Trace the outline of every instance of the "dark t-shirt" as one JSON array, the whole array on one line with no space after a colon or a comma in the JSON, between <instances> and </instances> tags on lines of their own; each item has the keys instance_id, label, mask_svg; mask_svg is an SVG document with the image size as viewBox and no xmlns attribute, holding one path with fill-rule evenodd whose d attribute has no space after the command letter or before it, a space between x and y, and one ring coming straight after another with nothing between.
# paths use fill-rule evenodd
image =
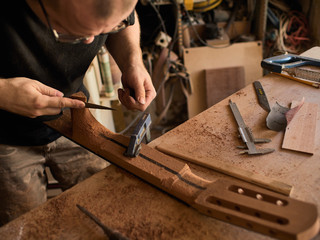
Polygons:
<instances>
[{"instance_id":1,"label":"dark t-shirt","mask_svg":"<svg viewBox=\"0 0 320 240\"><path fill-rule=\"evenodd\" d=\"M33 12L24 0L13 0L5 3L0 9L0 62L0 78L26 77L36 80L61 91L67 96L79 91L87 92L83 84L83 77L90 64L100 48L106 41L107 36L97 36L92 44L72 44L56 42L50 30ZM0 144L21 145L42 145L53 141L59 137L59 134L41 122L49 118L44 117L40 117L33 119L14 114L0 109Z\"/></svg>"}]
</instances>

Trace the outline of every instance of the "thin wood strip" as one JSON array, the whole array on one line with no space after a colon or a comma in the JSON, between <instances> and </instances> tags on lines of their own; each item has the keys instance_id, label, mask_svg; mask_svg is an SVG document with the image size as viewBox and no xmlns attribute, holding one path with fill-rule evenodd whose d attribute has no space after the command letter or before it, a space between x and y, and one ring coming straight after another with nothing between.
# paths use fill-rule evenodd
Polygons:
<instances>
[{"instance_id":1,"label":"thin wood strip","mask_svg":"<svg viewBox=\"0 0 320 240\"><path fill-rule=\"evenodd\" d=\"M163 142L156 146L157 149L162 152L178 158L183 159L188 161L208 168L227 175L243 180L247 182L252 183L270 190L289 196L293 188L293 186L287 184L252 172L227 164L226 164L221 161L213 160L215 159L201 158L202 159L192 156L191 156L186 153L181 152L173 145Z\"/></svg>"},{"instance_id":2,"label":"thin wood strip","mask_svg":"<svg viewBox=\"0 0 320 240\"><path fill-rule=\"evenodd\" d=\"M318 111L318 104L312 103L304 103L300 110L296 114L289 124L286 129L284 138L282 148L311 154L315 153L314 152L314 146L316 127Z\"/></svg>"}]
</instances>

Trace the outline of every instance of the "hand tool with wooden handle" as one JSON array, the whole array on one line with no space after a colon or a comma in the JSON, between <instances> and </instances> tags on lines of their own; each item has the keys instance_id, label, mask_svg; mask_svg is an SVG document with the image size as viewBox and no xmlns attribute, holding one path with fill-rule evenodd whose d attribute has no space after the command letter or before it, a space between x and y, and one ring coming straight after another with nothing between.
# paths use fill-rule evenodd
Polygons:
<instances>
[{"instance_id":1,"label":"hand tool with wooden handle","mask_svg":"<svg viewBox=\"0 0 320 240\"><path fill-rule=\"evenodd\" d=\"M128 146L130 139L125 136L111 132L98 122L92 115L88 109L71 109L70 113L67 109L60 118L45 123L68 138L81 145L99 156L147 181L155 186L180 199L204 214L244 228L280 239L310 239L317 234L319 230L318 211L315 205L278 194L250 184L237 181L218 178L214 181L209 181L194 174L186 163L164 154L142 143L139 155L133 158L127 157L122 154Z\"/></svg>"}]
</instances>

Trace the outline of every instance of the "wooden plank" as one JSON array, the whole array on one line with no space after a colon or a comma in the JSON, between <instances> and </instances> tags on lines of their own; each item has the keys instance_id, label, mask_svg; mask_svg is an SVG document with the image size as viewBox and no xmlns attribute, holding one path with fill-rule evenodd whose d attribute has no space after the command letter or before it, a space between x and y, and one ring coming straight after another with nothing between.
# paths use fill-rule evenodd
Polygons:
<instances>
[{"instance_id":1,"label":"wooden plank","mask_svg":"<svg viewBox=\"0 0 320 240\"><path fill-rule=\"evenodd\" d=\"M300 109L296 114L289 124L286 129L284 138L282 148L302 152L312 154L314 153L314 147L316 128L317 119L318 111L318 104L314 103L304 103Z\"/></svg>"},{"instance_id":2,"label":"wooden plank","mask_svg":"<svg viewBox=\"0 0 320 240\"><path fill-rule=\"evenodd\" d=\"M246 170L227 164L220 160L215 158L203 157L198 157L192 156L186 152L180 151L177 147L169 143L163 142L156 146L157 149L165 153L188 161L208 168L233 177L243 180L282 194L289 196L293 187L287 184L264 176L259 174L255 174L254 172Z\"/></svg>"},{"instance_id":3,"label":"wooden plank","mask_svg":"<svg viewBox=\"0 0 320 240\"><path fill-rule=\"evenodd\" d=\"M220 47L214 48L206 47L188 48L184 49L184 63L190 76L190 79L192 87L192 94L187 96L188 112L189 119L206 109L205 86L205 69L219 68L230 67L243 66L245 73L245 84L247 85L262 77L262 73L263 71L260 65L262 58L262 46L261 41L254 41L256 42L235 43L227 47L219 48Z\"/></svg>"},{"instance_id":4,"label":"wooden plank","mask_svg":"<svg viewBox=\"0 0 320 240\"><path fill-rule=\"evenodd\" d=\"M212 69L205 69L206 94L207 108L208 108L239 90L245 86L244 67L242 66L238 66L236 67L232 67Z\"/></svg>"}]
</instances>

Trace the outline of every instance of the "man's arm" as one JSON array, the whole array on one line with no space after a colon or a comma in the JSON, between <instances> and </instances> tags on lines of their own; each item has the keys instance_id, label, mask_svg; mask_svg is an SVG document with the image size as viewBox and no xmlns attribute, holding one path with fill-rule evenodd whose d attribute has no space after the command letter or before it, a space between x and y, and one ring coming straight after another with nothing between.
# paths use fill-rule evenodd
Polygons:
<instances>
[{"instance_id":1,"label":"man's arm","mask_svg":"<svg viewBox=\"0 0 320 240\"><path fill-rule=\"evenodd\" d=\"M110 53L117 63L122 73L122 82L124 89L118 89L119 100L129 109L135 109L143 111L147 108L156 95L155 89L154 89L151 78L144 65L142 59L142 52L140 46L140 27L137 15L135 12L135 24L115 34L109 34L107 41L107 46ZM135 93L135 100L130 95L130 89L133 89Z\"/></svg>"}]
</instances>

